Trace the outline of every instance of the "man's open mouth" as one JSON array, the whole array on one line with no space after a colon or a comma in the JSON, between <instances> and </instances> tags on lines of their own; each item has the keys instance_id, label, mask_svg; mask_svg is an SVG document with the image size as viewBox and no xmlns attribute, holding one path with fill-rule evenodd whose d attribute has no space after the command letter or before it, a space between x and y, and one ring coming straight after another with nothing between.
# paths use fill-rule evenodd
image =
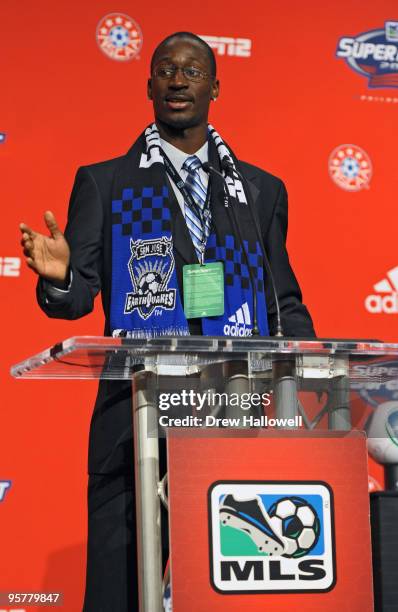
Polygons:
<instances>
[{"instance_id":1,"label":"man's open mouth","mask_svg":"<svg viewBox=\"0 0 398 612\"><path fill-rule=\"evenodd\" d=\"M192 100L191 98L175 96L170 96L166 98L166 105L172 110L183 110L187 108L192 104Z\"/></svg>"}]
</instances>

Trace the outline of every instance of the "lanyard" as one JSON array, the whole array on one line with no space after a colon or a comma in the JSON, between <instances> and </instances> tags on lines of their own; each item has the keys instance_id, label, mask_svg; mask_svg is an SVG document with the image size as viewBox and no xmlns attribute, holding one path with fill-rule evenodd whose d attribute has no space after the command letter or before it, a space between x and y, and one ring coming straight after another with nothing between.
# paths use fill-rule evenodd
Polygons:
<instances>
[{"instance_id":1,"label":"lanyard","mask_svg":"<svg viewBox=\"0 0 398 612\"><path fill-rule=\"evenodd\" d=\"M172 163L164 151L161 149L161 153L164 159L166 170L168 174L175 184L183 196L185 202L195 213L201 221L203 229L205 228L205 221L208 216L210 209L210 191L211 193L210 178L207 192L206 199L203 211L200 208L185 185L185 183Z\"/></svg>"},{"instance_id":2,"label":"lanyard","mask_svg":"<svg viewBox=\"0 0 398 612\"><path fill-rule=\"evenodd\" d=\"M178 172L164 151L161 148L161 153L163 157L167 173L176 185L183 197L185 202L195 213L201 221L203 232L203 236L201 244L200 264L204 266L204 255L207 239L206 230L205 232L207 218L210 213L210 197L211 191L210 176L203 212L195 201Z\"/></svg>"}]
</instances>

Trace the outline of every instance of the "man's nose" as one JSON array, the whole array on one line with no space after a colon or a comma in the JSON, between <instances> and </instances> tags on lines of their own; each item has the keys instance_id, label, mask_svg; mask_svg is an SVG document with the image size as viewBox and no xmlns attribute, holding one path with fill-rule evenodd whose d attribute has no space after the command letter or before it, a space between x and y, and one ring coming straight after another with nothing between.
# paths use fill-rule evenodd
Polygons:
<instances>
[{"instance_id":1,"label":"man's nose","mask_svg":"<svg viewBox=\"0 0 398 612\"><path fill-rule=\"evenodd\" d=\"M174 75L169 79L169 86L172 87L176 88L180 88L188 86L188 81L184 74L183 69L178 67L175 71Z\"/></svg>"}]
</instances>

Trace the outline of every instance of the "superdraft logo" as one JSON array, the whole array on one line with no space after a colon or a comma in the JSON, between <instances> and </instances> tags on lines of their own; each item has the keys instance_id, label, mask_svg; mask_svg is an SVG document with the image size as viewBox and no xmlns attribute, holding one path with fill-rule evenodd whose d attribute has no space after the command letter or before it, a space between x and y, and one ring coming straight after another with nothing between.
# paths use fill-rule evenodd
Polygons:
<instances>
[{"instance_id":1,"label":"superdraft logo","mask_svg":"<svg viewBox=\"0 0 398 612\"><path fill-rule=\"evenodd\" d=\"M378 314L382 313L387 314L398 314L398 265L396 267L388 271L385 278L376 283L373 287L375 293L368 295L365 299L365 307L368 312L372 314Z\"/></svg>"},{"instance_id":2,"label":"superdraft logo","mask_svg":"<svg viewBox=\"0 0 398 612\"><path fill-rule=\"evenodd\" d=\"M339 39L335 57L344 59L349 67L356 72L369 79L368 84L369 88L398 88L398 21L386 21L383 29L370 30L355 36L345 36Z\"/></svg>"},{"instance_id":3,"label":"superdraft logo","mask_svg":"<svg viewBox=\"0 0 398 612\"><path fill-rule=\"evenodd\" d=\"M225 481L213 483L208 492L211 582L214 589L219 593L314 592L324 592L332 589L336 582L333 507L333 495L331 489L326 483L317 481L268 481L264 482L244 481Z\"/></svg>"},{"instance_id":4,"label":"superdraft logo","mask_svg":"<svg viewBox=\"0 0 398 612\"><path fill-rule=\"evenodd\" d=\"M398 400L398 359L385 360L383 357L378 360L363 364L354 364L350 369L350 389L355 392L371 407L376 408L382 403Z\"/></svg>"},{"instance_id":5,"label":"superdraft logo","mask_svg":"<svg viewBox=\"0 0 398 612\"><path fill-rule=\"evenodd\" d=\"M102 18L97 26L96 34L96 38L98 45L102 52L110 58L117 61L128 61L134 58L137 58L143 43L143 36L139 25L130 17L122 13L110 13Z\"/></svg>"},{"instance_id":6,"label":"superdraft logo","mask_svg":"<svg viewBox=\"0 0 398 612\"><path fill-rule=\"evenodd\" d=\"M221 56L250 57L251 55L252 43L251 39L241 38L224 37L203 35L198 36L205 41L215 52L217 55Z\"/></svg>"}]
</instances>

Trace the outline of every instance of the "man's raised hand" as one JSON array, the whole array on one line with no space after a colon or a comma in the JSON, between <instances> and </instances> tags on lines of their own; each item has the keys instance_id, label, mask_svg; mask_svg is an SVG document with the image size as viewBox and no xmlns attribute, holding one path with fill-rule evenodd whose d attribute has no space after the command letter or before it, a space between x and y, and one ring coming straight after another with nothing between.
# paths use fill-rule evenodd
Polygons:
<instances>
[{"instance_id":1,"label":"man's raised hand","mask_svg":"<svg viewBox=\"0 0 398 612\"><path fill-rule=\"evenodd\" d=\"M57 224L55 217L51 211L47 211L44 215L44 220L51 235L47 236L36 232L24 223L19 224L22 235L21 243L26 260L27 265L35 272L46 279L56 281L63 281L67 278L70 258L70 250L67 242Z\"/></svg>"}]
</instances>

